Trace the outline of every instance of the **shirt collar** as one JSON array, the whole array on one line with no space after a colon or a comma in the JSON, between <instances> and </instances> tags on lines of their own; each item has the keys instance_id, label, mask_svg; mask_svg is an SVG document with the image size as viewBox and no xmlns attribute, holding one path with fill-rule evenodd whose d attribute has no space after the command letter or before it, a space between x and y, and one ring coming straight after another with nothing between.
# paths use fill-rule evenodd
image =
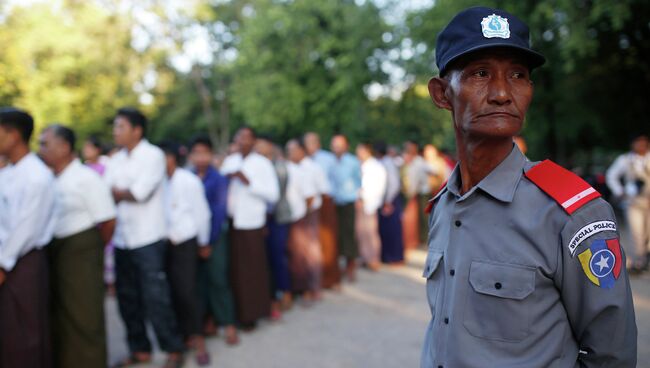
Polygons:
<instances>
[{"instance_id":1,"label":"shirt collar","mask_svg":"<svg viewBox=\"0 0 650 368\"><path fill-rule=\"evenodd\" d=\"M522 176L527 159L519 149L516 144L508 156L482 180L473 188L462 197L467 197L478 188L485 192L496 199L503 202L512 202L518 184ZM461 197L460 192L461 179L460 181L459 163L457 164L452 173L447 184L447 190L457 197Z\"/></svg>"},{"instance_id":2,"label":"shirt collar","mask_svg":"<svg viewBox=\"0 0 650 368\"><path fill-rule=\"evenodd\" d=\"M131 156L148 144L148 142L146 138L142 138L134 148L129 153L128 149L124 148L124 152L128 155L126 156Z\"/></svg>"}]
</instances>

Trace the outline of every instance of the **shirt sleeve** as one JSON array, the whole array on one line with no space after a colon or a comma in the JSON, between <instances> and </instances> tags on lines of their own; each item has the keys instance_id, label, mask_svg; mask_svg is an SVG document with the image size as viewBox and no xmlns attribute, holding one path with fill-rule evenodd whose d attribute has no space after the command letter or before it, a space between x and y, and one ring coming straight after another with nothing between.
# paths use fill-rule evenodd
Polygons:
<instances>
[{"instance_id":1,"label":"shirt sleeve","mask_svg":"<svg viewBox=\"0 0 650 368\"><path fill-rule=\"evenodd\" d=\"M146 157L141 159L138 166L140 173L137 177L136 181L130 186L129 190L137 202L143 202L147 200L161 184L165 175L165 159L163 153L157 150Z\"/></svg>"},{"instance_id":2,"label":"shirt sleeve","mask_svg":"<svg viewBox=\"0 0 650 368\"><path fill-rule=\"evenodd\" d=\"M619 242L619 234L615 228L615 217L611 208L604 200L598 199L589 203L572 215L561 234L562 239L557 272L556 285L560 291L567 315L580 350L578 360L581 367L636 367L637 329L629 279L625 266L625 256Z\"/></svg>"},{"instance_id":3,"label":"shirt sleeve","mask_svg":"<svg viewBox=\"0 0 650 368\"><path fill-rule=\"evenodd\" d=\"M257 162L256 160L254 167L246 167L243 173L249 179L249 189L251 193L263 199L269 203L274 203L278 201L279 197L279 187L278 180L271 162L264 158L260 158Z\"/></svg>"},{"instance_id":4,"label":"shirt sleeve","mask_svg":"<svg viewBox=\"0 0 650 368\"><path fill-rule=\"evenodd\" d=\"M615 196L619 196L623 195L624 191L621 181L625 174L626 169L626 156L621 154L608 169L606 172L606 183L609 188Z\"/></svg>"},{"instance_id":5,"label":"shirt sleeve","mask_svg":"<svg viewBox=\"0 0 650 368\"><path fill-rule=\"evenodd\" d=\"M47 227L48 222L53 214L54 204L54 192L51 185L52 183L45 180L27 182L22 189L22 193L18 194L18 200L15 205L11 207L15 213L13 214L8 236L0 248L0 267L7 271L11 271L15 265L19 257L23 255L25 248L36 245L32 243L37 242L40 235Z\"/></svg>"},{"instance_id":6,"label":"shirt sleeve","mask_svg":"<svg viewBox=\"0 0 650 368\"><path fill-rule=\"evenodd\" d=\"M81 191L84 203L95 224L97 224L116 218L116 208L111 194L107 184L103 181L99 175L94 172L90 171L87 174L88 179L86 183L84 183L84 190Z\"/></svg>"},{"instance_id":7,"label":"shirt sleeve","mask_svg":"<svg viewBox=\"0 0 650 368\"><path fill-rule=\"evenodd\" d=\"M198 230L198 241L200 246L204 246L209 245L210 240L211 220L211 214L209 205L205 196L203 186L198 177L192 177L193 180L191 181L188 195L190 196L193 211Z\"/></svg>"}]
</instances>

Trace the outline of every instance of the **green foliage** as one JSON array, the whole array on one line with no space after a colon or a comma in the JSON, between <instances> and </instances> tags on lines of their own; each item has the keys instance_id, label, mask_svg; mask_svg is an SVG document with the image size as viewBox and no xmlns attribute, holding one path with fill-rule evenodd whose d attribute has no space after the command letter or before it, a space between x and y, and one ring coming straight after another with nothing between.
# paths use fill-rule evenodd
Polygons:
<instances>
[{"instance_id":1,"label":"green foliage","mask_svg":"<svg viewBox=\"0 0 650 368\"><path fill-rule=\"evenodd\" d=\"M407 138L453 150L453 133L450 113L434 107L427 94L426 83L435 73L435 36L459 10L479 3L467 0L436 0L431 7L411 12L405 20L385 21L400 1L229 0L189 2L173 17L164 2L144 3L125 0L57 1L58 5L40 0L24 5L0 8L0 43L4 46L0 58L0 105L17 105L33 112L39 128L55 120L73 126L82 138L93 132L110 137L109 122L117 106L137 105L151 117L150 136L155 142L170 137L184 142L196 133L208 133L223 150L233 130L246 123L282 141L314 129L326 139L338 131L349 135L352 142L382 140L397 145ZM606 160L608 151L625 149L629 134L648 131L650 68L650 3L643 0L542 0L538 1L486 0L480 4L502 8L517 15L530 25L532 46L547 56L548 63L533 74L536 90L524 133L529 143L531 158L552 157L569 164ZM199 28L208 33L210 62L192 60L191 71L174 69L170 60L194 40L184 32ZM134 48L136 32L148 29L149 43ZM385 87L382 95L368 93L378 82ZM137 16L136 8L149 10L150 19Z\"/></svg>"},{"instance_id":2,"label":"green foliage","mask_svg":"<svg viewBox=\"0 0 650 368\"><path fill-rule=\"evenodd\" d=\"M243 19L237 66L233 87L233 106L248 123L263 130L272 130L284 138L300 134L308 129L328 134L339 132L355 135L367 133L359 129L367 99L363 88L373 80L383 80L384 76L379 70L372 71L367 64L373 58L375 50L382 47L382 34L388 29L381 19L378 9L370 3L358 6L353 0L329 1L311 1L307 0L285 1L255 1L254 14Z\"/></svg>"}]
</instances>

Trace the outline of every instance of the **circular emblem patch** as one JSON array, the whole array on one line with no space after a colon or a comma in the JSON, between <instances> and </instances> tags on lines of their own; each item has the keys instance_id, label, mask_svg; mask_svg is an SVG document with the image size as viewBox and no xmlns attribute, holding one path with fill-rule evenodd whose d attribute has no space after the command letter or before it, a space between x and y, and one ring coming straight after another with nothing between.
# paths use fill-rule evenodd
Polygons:
<instances>
[{"instance_id":1,"label":"circular emblem patch","mask_svg":"<svg viewBox=\"0 0 650 368\"><path fill-rule=\"evenodd\" d=\"M608 249L601 249L593 254L590 260L589 265L591 272L597 277L601 278L606 276L610 274L616 261L614 254Z\"/></svg>"}]
</instances>

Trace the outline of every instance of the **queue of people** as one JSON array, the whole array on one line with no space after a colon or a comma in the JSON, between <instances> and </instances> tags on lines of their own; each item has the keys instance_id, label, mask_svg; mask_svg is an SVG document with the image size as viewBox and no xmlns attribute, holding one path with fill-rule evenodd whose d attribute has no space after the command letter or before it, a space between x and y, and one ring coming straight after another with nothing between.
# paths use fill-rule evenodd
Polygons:
<instances>
[{"instance_id":1,"label":"queue of people","mask_svg":"<svg viewBox=\"0 0 650 368\"><path fill-rule=\"evenodd\" d=\"M164 367L181 367L187 351L192 351L199 367L212 364L204 338L223 327L227 344L239 344L238 330L253 330L261 319L276 321L297 302L307 307L321 300L323 289L340 290L343 280L354 283L358 266L376 271L382 263L403 263L407 230L426 216L418 209L411 220L403 215L404 204L416 198L416 208L422 207L421 198L430 197L436 188L428 186L434 176L449 173L448 163L428 165L413 142L406 144L404 158L384 144L360 143L353 154L346 136L336 134L331 141L331 152L323 149L318 134L311 132L281 145L247 127L238 129L228 155L215 167L216 152L209 138L198 136L184 146L170 140L155 146L146 139L147 118L135 108L119 108L112 122L115 148L110 157L103 155L102 143L92 137L83 143L83 164L75 152L76 136L71 128L55 123L45 128L38 137L38 155L29 149L35 123L27 111L5 107L0 110L0 155L7 163L0 174L0 367L101 367L107 364L104 300L105 285L116 295L121 318L126 328L129 356L119 363L120 367L152 361L152 345L146 327L150 323L159 346L168 355ZM421 245L427 240L418 235L416 241ZM441 186L445 177L434 180Z\"/></svg>"}]
</instances>

